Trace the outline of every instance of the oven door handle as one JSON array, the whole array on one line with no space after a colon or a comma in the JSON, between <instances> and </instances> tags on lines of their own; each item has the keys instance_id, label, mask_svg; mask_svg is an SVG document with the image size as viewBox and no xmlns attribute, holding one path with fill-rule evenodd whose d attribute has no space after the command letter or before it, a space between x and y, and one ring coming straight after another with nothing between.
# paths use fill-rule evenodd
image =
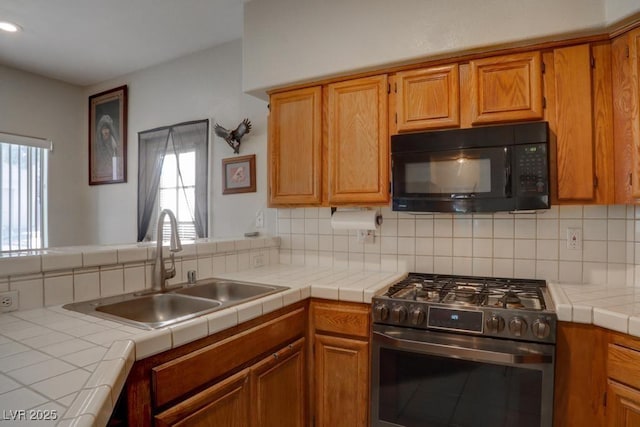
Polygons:
<instances>
[{"instance_id":1,"label":"oven door handle","mask_svg":"<svg viewBox=\"0 0 640 427\"><path fill-rule=\"evenodd\" d=\"M373 332L373 340L382 343L386 346L403 350L409 350L425 354L429 354L444 357L478 361L483 362L491 362L509 365L538 364L547 364L553 362L553 356L549 354L530 353L526 354L508 353L486 349L468 348L452 345L410 340L389 336L381 332Z\"/></svg>"}]
</instances>

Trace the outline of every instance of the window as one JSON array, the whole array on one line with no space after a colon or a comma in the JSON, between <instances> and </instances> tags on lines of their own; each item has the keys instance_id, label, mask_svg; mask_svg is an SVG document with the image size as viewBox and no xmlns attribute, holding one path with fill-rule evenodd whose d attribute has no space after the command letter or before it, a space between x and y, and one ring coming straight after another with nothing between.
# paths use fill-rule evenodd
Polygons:
<instances>
[{"instance_id":1,"label":"window","mask_svg":"<svg viewBox=\"0 0 640 427\"><path fill-rule=\"evenodd\" d=\"M0 185L2 192L0 199L0 251L7 251L39 249L47 245L46 219L47 215L47 171L48 149L51 149L51 142L47 140L4 133L0 133Z\"/></svg>"},{"instance_id":2,"label":"window","mask_svg":"<svg viewBox=\"0 0 640 427\"><path fill-rule=\"evenodd\" d=\"M173 153L165 155L160 179L159 196L157 215L164 209L169 209L174 212L177 220L179 232L181 239L193 240L197 237L193 212L195 197L195 178L196 162L195 149L180 153ZM164 239L170 239L170 229L166 225L163 229L164 235ZM168 224L168 217L166 221Z\"/></svg>"},{"instance_id":3,"label":"window","mask_svg":"<svg viewBox=\"0 0 640 427\"><path fill-rule=\"evenodd\" d=\"M155 240L156 225L159 214L163 209L170 209L175 214L181 239L188 240L208 236L208 120L202 120L159 128L139 133L138 190L138 241ZM164 238L168 240L170 230L167 225L163 228Z\"/></svg>"}]
</instances>

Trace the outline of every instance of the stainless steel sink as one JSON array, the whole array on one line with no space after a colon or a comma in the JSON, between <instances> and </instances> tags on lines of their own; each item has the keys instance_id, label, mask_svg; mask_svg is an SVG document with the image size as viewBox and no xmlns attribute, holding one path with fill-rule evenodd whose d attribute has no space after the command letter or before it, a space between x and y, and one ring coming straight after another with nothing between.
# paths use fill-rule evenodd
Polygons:
<instances>
[{"instance_id":1,"label":"stainless steel sink","mask_svg":"<svg viewBox=\"0 0 640 427\"><path fill-rule=\"evenodd\" d=\"M96 306L95 310L99 312L126 319L133 322L142 323L152 328L157 328L210 312L222 305L220 301L186 297L181 295L169 293L143 296L133 299L125 301Z\"/></svg>"},{"instance_id":2,"label":"stainless steel sink","mask_svg":"<svg viewBox=\"0 0 640 427\"><path fill-rule=\"evenodd\" d=\"M186 287L182 289L175 291L176 294L192 296L220 301L224 303L241 301L244 302L255 298L264 296L278 292L286 288L278 286L257 284L231 281L222 281L212 280Z\"/></svg>"},{"instance_id":3,"label":"stainless steel sink","mask_svg":"<svg viewBox=\"0 0 640 427\"><path fill-rule=\"evenodd\" d=\"M208 279L192 285L184 285L178 286L167 292L147 294L133 293L64 305L63 308L123 323L145 329L155 329L167 326L209 313L288 289L287 287L240 282L216 279Z\"/></svg>"}]
</instances>

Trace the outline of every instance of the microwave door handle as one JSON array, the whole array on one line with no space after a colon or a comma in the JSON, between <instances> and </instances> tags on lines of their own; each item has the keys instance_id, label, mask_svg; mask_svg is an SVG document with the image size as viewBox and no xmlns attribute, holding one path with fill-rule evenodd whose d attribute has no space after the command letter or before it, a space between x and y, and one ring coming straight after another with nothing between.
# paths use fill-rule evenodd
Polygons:
<instances>
[{"instance_id":1,"label":"microwave door handle","mask_svg":"<svg viewBox=\"0 0 640 427\"><path fill-rule=\"evenodd\" d=\"M505 195L511 195L512 183L511 157L511 148L509 147L505 149L505 156L504 160L505 168Z\"/></svg>"},{"instance_id":2,"label":"microwave door handle","mask_svg":"<svg viewBox=\"0 0 640 427\"><path fill-rule=\"evenodd\" d=\"M539 354L516 354L497 351L474 349L442 344L402 339L397 337L392 337L380 332L373 332L374 340L385 344L386 346L406 350L416 351L420 353L452 358L456 358L484 362L491 362L512 365L537 364L552 363L553 359L551 355Z\"/></svg>"}]
</instances>

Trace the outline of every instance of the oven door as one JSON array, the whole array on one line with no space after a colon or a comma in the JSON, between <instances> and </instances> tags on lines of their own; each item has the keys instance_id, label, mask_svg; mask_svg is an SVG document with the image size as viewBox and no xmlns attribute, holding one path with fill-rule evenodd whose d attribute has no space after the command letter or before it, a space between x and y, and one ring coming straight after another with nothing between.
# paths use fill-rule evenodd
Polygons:
<instances>
[{"instance_id":1,"label":"oven door","mask_svg":"<svg viewBox=\"0 0 640 427\"><path fill-rule=\"evenodd\" d=\"M529 343L475 336L426 331L382 325L373 325L372 362L371 413L372 426L424 426L491 427L500 426L511 427L552 427L552 419L555 345Z\"/></svg>"}]
</instances>

